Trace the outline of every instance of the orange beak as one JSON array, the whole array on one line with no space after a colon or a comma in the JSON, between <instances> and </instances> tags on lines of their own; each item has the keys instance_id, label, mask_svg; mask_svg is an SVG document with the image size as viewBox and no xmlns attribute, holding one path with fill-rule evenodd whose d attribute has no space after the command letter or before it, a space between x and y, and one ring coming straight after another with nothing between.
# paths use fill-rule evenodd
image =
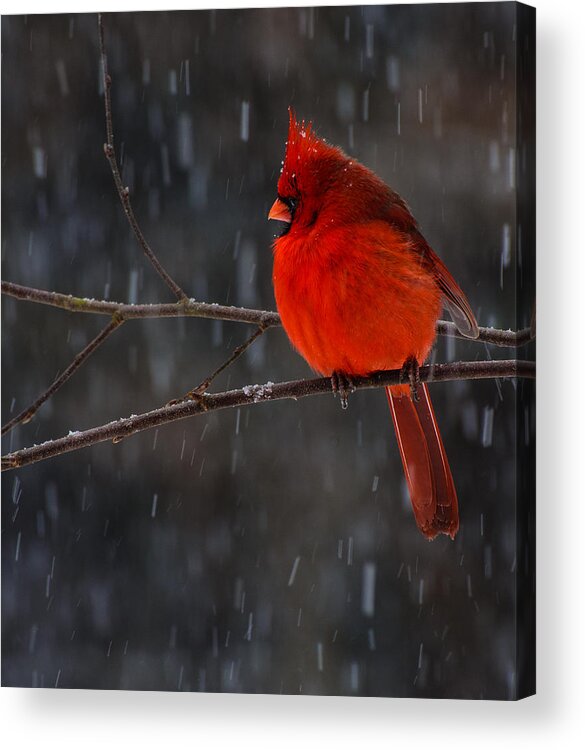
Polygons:
<instances>
[{"instance_id":1,"label":"orange beak","mask_svg":"<svg viewBox=\"0 0 585 750\"><path fill-rule=\"evenodd\" d=\"M269 212L268 217L269 220L276 220L288 223L291 223L292 217L290 210L286 204L278 197L273 204Z\"/></svg>"}]
</instances>

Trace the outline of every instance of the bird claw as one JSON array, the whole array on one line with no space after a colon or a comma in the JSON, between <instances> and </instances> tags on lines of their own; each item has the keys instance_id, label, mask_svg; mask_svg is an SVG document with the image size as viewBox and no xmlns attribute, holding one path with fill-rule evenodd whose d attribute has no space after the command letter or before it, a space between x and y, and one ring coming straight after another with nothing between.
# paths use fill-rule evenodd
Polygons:
<instances>
[{"instance_id":1,"label":"bird claw","mask_svg":"<svg viewBox=\"0 0 585 750\"><path fill-rule=\"evenodd\" d=\"M355 384L354 383L350 376L342 372L334 371L331 377L331 383L334 396L339 394L342 408L347 410L348 406L348 399L350 394L356 390Z\"/></svg>"},{"instance_id":2,"label":"bird claw","mask_svg":"<svg viewBox=\"0 0 585 750\"><path fill-rule=\"evenodd\" d=\"M421 383L419 365L416 357L412 356L406 359L401 369L400 378L400 382L408 381L410 385L411 400L417 402L421 399L418 393L418 389Z\"/></svg>"}]
</instances>

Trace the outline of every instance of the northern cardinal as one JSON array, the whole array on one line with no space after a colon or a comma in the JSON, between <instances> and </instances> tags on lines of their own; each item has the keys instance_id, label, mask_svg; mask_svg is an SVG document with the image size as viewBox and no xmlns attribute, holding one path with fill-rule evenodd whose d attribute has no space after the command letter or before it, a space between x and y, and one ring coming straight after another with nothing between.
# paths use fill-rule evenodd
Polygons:
<instances>
[{"instance_id":1,"label":"northern cardinal","mask_svg":"<svg viewBox=\"0 0 585 750\"><path fill-rule=\"evenodd\" d=\"M386 388L415 518L420 531L430 540L442 532L454 538L459 526L457 494L426 384L416 381L418 363L424 362L435 340L437 321L444 303L461 334L475 339L479 329L469 303L446 267L426 242L404 200L369 169L314 135L311 123L297 122L291 109L285 158L277 187L277 197L267 218L288 223L284 233L275 239L273 281L277 305L285 331L294 346L316 372L332 378L333 387L345 398L353 375L365 375L378 370L406 368L411 384Z\"/></svg>"}]
</instances>

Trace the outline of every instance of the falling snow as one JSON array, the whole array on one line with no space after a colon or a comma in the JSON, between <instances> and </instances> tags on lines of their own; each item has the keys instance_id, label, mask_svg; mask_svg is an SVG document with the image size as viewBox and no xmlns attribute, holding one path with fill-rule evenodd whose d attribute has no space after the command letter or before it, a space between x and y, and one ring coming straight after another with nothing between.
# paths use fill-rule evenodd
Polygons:
<instances>
[{"instance_id":1,"label":"falling snow","mask_svg":"<svg viewBox=\"0 0 585 750\"><path fill-rule=\"evenodd\" d=\"M508 698L516 691L514 600L517 577L528 563L515 549L515 456L534 435L535 413L523 399L520 381L468 381L429 386L459 497L461 528L457 539L426 542L416 527L383 391L369 390L353 395L346 413L333 398L276 399L278 382L313 376L278 328L269 331L208 387L210 393L243 388L248 403L188 419L4 474L3 681L24 686L203 691L427 695ZM425 235L468 296L481 324L507 329L514 324L515 291L534 245L530 225L515 223L516 191L527 157L517 138L517 51L521 32L507 7L470 14L463 3L446 24L390 6L297 8L131 15L121 24L106 16L116 151L137 219L160 261L193 301L238 308L274 309L271 247L276 229L265 220L274 197L287 134L289 104L324 137L373 169L405 198ZM3 17L3 64L11 83L4 87L3 238L3 278L91 302L108 298L133 305L175 301L132 236L104 160L103 88L99 77L95 20L87 16ZM31 420L3 438L8 450L66 435L153 409L192 389L219 366L254 329L232 320L169 318L127 322ZM12 417L33 401L108 319L60 312L3 297L4 409ZM493 348L439 336L433 356L437 362L509 355ZM382 319L394 315L391 301L378 300ZM347 184L356 189L356 163L348 165Z\"/></svg>"}]
</instances>

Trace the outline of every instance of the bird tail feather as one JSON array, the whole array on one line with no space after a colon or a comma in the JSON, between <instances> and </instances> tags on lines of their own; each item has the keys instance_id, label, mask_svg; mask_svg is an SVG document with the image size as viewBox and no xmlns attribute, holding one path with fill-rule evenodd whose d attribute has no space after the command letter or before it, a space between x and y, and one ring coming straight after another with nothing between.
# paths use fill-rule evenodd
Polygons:
<instances>
[{"instance_id":1,"label":"bird tail feather","mask_svg":"<svg viewBox=\"0 0 585 750\"><path fill-rule=\"evenodd\" d=\"M442 533L454 538L459 527L457 494L446 454L440 434L426 383L422 383L417 386L419 401L413 401L408 386L395 386L386 388L389 403L416 522L423 535L430 540Z\"/></svg>"}]
</instances>

